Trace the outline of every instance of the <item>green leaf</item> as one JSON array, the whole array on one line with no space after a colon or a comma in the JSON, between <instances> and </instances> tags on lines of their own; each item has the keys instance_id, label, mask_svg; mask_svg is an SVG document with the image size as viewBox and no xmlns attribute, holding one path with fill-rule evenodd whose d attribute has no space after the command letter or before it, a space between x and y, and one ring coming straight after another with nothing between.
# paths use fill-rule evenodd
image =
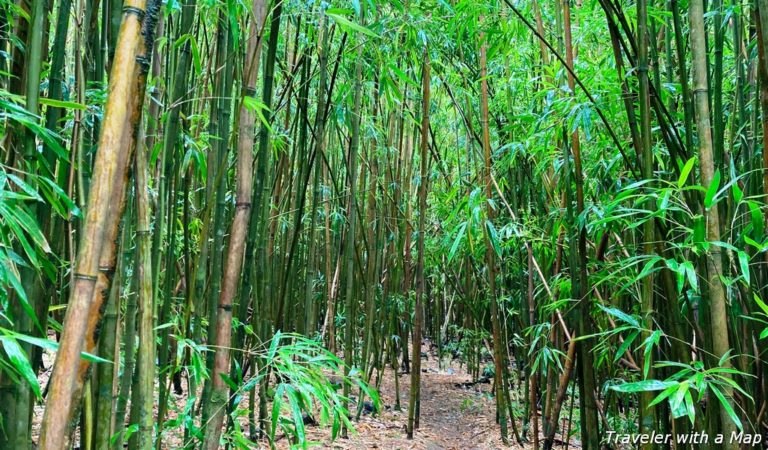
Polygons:
<instances>
[{"instance_id":1,"label":"green leaf","mask_svg":"<svg viewBox=\"0 0 768 450\"><path fill-rule=\"evenodd\" d=\"M738 251L738 257L741 270L743 277L748 287L750 284L749 256L743 251Z\"/></svg>"},{"instance_id":2,"label":"green leaf","mask_svg":"<svg viewBox=\"0 0 768 450\"><path fill-rule=\"evenodd\" d=\"M286 388L288 400L292 413L296 433L296 437L300 445L304 443L306 439L301 404L302 403L298 393L293 387L289 386Z\"/></svg>"},{"instance_id":3,"label":"green leaf","mask_svg":"<svg viewBox=\"0 0 768 450\"><path fill-rule=\"evenodd\" d=\"M63 108L81 110L87 110L86 105L79 103L75 102L58 100L49 98L42 98L42 96L39 100L40 104L46 105L58 108Z\"/></svg>"},{"instance_id":4,"label":"green leaf","mask_svg":"<svg viewBox=\"0 0 768 450\"><path fill-rule=\"evenodd\" d=\"M709 185L707 189L704 201L705 208L709 209L712 205L713 200L718 190L720 184L720 180L721 176L718 168L715 172L714 176Z\"/></svg>"},{"instance_id":5,"label":"green leaf","mask_svg":"<svg viewBox=\"0 0 768 450\"><path fill-rule=\"evenodd\" d=\"M457 236L453 243L448 256L448 262L450 263L455 255L456 252L460 243L463 238L466 231L467 226L467 222L463 222L460 226Z\"/></svg>"},{"instance_id":6,"label":"green leaf","mask_svg":"<svg viewBox=\"0 0 768 450\"><path fill-rule=\"evenodd\" d=\"M721 405L731 419L740 431L743 431L743 426L740 420L734 411L729 401L727 401L722 393L714 384L710 384L709 386L712 391L718 399Z\"/></svg>"},{"instance_id":7,"label":"green leaf","mask_svg":"<svg viewBox=\"0 0 768 450\"><path fill-rule=\"evenodd\" d=\"M681 265L685 270L686 275L691 287L694 291L698 292L699 288L698 284L698 280L693 264L689 261L684 261Z\"/></svg>"},{"instance_id":8,"label":"green leaf","mask_svg":"<svg viewBox=\"0 0 768 450\"><path fill-rule=\"evenodd\" d=\"M754 300L763 311L767 316L768 314L768 305L766 305L756 293L753 296Z\"/></svg>"},{"instance_id":9,"label":"green leaf","mask_svg":"<svg viewBox=\"0 0 768 450\"><path fill-rule=\"evenodd\" d=\"M760 206L756 203L752 201L748 201L747 204L750 210L751 222L753 230L752 237L757 241L762 241L763 239L764 219L761 210Z\"/></svg>"},{"instance_id":10,"label":"green leaf","mask_svg":"<svg viewBox=\"0 0 768 450\"><path fill-rule=\"evenodd\" d=\"M677 385L675 383L665 389L662 393L657 396L650 402L648 406L649 408L661 402L668 397L674 393L677 389Z\"/></svg>"},{"instance_id":11,"label":"green leaf","mask_svg":"<svg viewBox=\"0 0 768 450\"><path fill-rule=\"evenodd\" d=\"M744 194L737 183L732 184L732 191L735 203L740 203L743 198Z\"/></svg>"},{"instance_id":12,"label":"green leaf","mask_svg":"<svg viewBox=\"0 0 768 450\"><path fill-rule=\"evenodd\" d=\"M26 354L15 339L8 336L1 337L4 350L14 368L18 371L27 382L38 399L42 398L37 378L28 359Z\"/></svg>"},{"instance_id":13,"label":"green leaf","mask_svg":"<svg viewBox=\"0 0 768 450\"><path fill-rule=\"evenodd\" d=\"M274 441L275 434L277 429L277 425L281 410L281 405L283 393L286 385L281 383L277 388L274 398L272 408L272 424L269 432L271 441Z\"/></svg>"},{"instance_id":14,"label":"green leaf","mask_svg":"<svg viewBox=\"0 0 768 450\"><path fill-rule=\"evenodd\" d=\"M255 112L259 118L262 124L271 132L273 131L270 125L269 121L267 117L264 113L267 112L267 113L271 112L269 108L266 105L255 98L250 96L245 96L243 99L243 104L246 108Z\"/></svg>"},{"instance_id":15,"label":"green leaf","mask_svg":"<svg viewBox=\"0 0 768 450\"><path fill-rule=\"evenodd\" d=\"M685 184L689 175L695 164L696 158L692 156L686 163L682 170L679 178L677 184L679 188L682 188Z\"/></svg>"},{"instance_id":16,"label":"green leaf","mask_svg":"<svg viewBox=\"0 0 768 450\"><path fill-rule=\"evenodd\" d=\"M494 226L490 220L486 220L486 227L488 232L488 236L494 250L498 257L501 258L502 254L498 238L497 232Z\"/></svg>"},{"instance_id":17,"label":"green leaf","mask_svg":"<svg viewBox=\"0 0 768 450\"><path fill-rule=\"evenodd\" d=\"M274 359L276 351L282 336L280 330L278 330L273 337L270 346L269 350L266 356L267 363L269 363Z\"/></svg>"},{"instance_id":18,"label":"green leaf","mask_svg":"<svg viewBox=\"0 0 768 450\"><path fill-rule=\"evenodd\" d=\"M691 394L689 389L685 395L685 403L686 413L692 425L695 423L695 408Z\"/></svg>"},{"instance_id":19,"label":"green leaf","mask_svg":"<svg viewBox=\"0 0 768 450\"><path fill-rule=\"evenodd\" d=\"M670 400L670 409L674 418L678 418L683 416L683 415L687 414L687 409L683 408L683 403L685 398L685 394L688 392L689 384L686 382L684 382L679 384L674 394Z\"/></svg>"},{"instance_id":20,"label":"green leaf","mask_svg":"<svg viewBox=\"0 0 768 450\"><path fill-rule=\"evenodd\" d=\"M379 36L367 28L356 23L351 21L338 13L330 12L330 9L326 11L326 15L330 17L343 29L348 32L352 31L361 33L371 37L378 38Z\"/></svg>"},{"instance_id":21,"label":"green leaf","mask_svg":"<svg viewBox=\"0 0 768 450\"><path fill-rule=\"evenodd\" d=\"M630 334L628 338L624 340L620 347L618 348L614 357L614 362L617 362L623 355L631 345L636 338L639 334L639 331L635 331Z\"/></svg>"},{"instance_id":22,"label":"green leaf","mask_svg":"<svg viewBox=\"0 0 768 450\"><path fill-rule=\"evenodd\" d=\"M636 318L616 308L603 306L603 305L598 303L598 305L602 310L624 322L629 324L636 328L640 328L640 324Z\"/></svg>"},{"instance_id":23,"label":"green leaf","mask_svg":"<svg viewBox=\"0 0 768 450\"><path fill-rule=\"evenodd\" d=\"M678 383L669 381L649 380L644 380L642 381L609 386L609 389L619 392L628 393L646 392L663 390L668 388L671 386L677 386Z\"/></svg>"}]
</instances>

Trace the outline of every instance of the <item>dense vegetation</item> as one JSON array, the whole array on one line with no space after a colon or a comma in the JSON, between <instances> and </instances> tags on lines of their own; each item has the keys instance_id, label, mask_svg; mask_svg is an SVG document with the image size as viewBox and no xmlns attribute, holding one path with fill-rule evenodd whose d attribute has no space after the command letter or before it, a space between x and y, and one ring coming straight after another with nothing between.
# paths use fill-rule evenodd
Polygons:
<instances>
[{"instance_id":1,"label":"dense vegetation","mask_svg":"<svg viewBox=\"0 0 768 450\"><path fill-rule=\"evenodd\" d=\"M460 360L475 380L492 377L498 425L503 441L548 449L576 437L583 449L598 449L613 433L765 433L768 429L768 367L763 359L768 326L768 0L396 0L306 1L284 0L0 0L0 56L0 305L0 448L150 449L179 434L188 448L271 446L284 434L293 445L304 446L307 416L345 436L365 407L377 412L381 379L410 373L409 391L401 393L408 412L407 437L418 433L421 363L427 340L441 356ZM737 448L740 443L727 439L711 448Z\"/></svg>"}]
</instances>

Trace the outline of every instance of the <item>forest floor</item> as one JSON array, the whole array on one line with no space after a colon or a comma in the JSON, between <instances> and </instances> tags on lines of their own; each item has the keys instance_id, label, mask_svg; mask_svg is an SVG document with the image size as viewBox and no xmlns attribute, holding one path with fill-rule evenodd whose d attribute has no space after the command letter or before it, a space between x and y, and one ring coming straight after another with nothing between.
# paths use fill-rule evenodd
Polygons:
<instances>
[{"instance_id":1,"label":"forest floor","mask_svg":"<svg viewBox=\"0 0 768 450\"><path fill-rule=\"evenodd\" d=\"M308 428L308 438L321 444L323 448L346 449L388 449L449 450L509 448L501 443L499 427L495 422L495 401L490 392L491 383L480 383L467 387L465 383L471 382L471 377L465 373L465 368L459 366L457 361L444 364L439 369L437 358L431 352L428 359L422 359L420 427L416 431L413 440L408 440L405 433L408 416L408 395L410 383L410 374L399 374L400 411L395 410L396 394L393 371L388 368L383 377L379 392L382 410L378 416L364 415L355 425L357 433L345 439L330 440L330 430L317 427ZM278 442L280 448L289 448L288 442Z\"/></svg>"},{"instance_id":2,"label":"forest floor","mask_svg":"<svg viewBox=\"0 0 768 450\"><path fill-rule=\"evenodd\" d=\"M338 438L332 442L330 426L306 425L307 440L314 442L313 447L336 449L380 449L447 450L527 448L514 443L514 436L510 428L510 446L505 446L501 443L499 426L495 421L495 403L491 391L491 383L472 384L471 376L466 374L466 368L459 365L458 361L447 359L440 366L434 352L429 352L429 358L422 357L421 398L420 426L416 431L413 441L406 438L410 374L399 373L400 410L395 410L396 400L395 376L391 368L386 368L379 390L382 411L378 415L363 414L355 424L356 431L347 438ZM176 449L182 446L182 430L165 430L163 440L163 448ZM33 419L33 441L37 440L43 409L38 403ZM43 387L47 383L51 367L51 355L46 355L44 359L47 370L42 372L40 382ZM290 449L290 442L284 435L278 434L276 445L278 449ZM186 395L173 396L180 410L186 401ZM179 413L171 408L168 418L172 419ZM255 448L269 448L268 443L264 442ZM75 439L77 443L79 433L75 431ZM572 447L578 448L578 444L571 442Z\"/></svg>"}]
</instances>

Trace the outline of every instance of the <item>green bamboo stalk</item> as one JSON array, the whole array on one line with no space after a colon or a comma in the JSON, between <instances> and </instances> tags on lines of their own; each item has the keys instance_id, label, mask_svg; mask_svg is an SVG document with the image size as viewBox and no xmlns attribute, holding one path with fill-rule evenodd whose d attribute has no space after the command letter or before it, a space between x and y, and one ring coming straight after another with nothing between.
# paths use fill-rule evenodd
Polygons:
<instances>
[{"instance_id":1,"label":"green bamboo stalk","mask_svg":"<svg viewBox=\"0 0 768 450\"><path fill-rule=\"evenodd\" d=\"M115 370L119 365L120 355L119 351L115 351L117 347L118 315L122 293L123 275L126 270L126 257L118 258L105 310L101 334L99 342L98 353L104 359L115 361L115 365L105 364L98 364L93 379L96 392L96 405L94 409L94 419L95 423L93 441L96 449L107 449L113 432L114 422L113 408L114 404L113 392L115 387ZM120 241L119 249L123 249L124 256L130 253L125 250L130 241L129 231L131 231L132 209L128 208L121 224Z\"/></svg>"},{"instance_id":2,"label":"green bamboo stalk","mask_svg":"<svg viewBox=\"0 0 768 450\"><path fill-rule=\"evenodd\" d=\"M426 280L425 269L425 244L427 205L428 173L429 160L428 156L430 113L430 103L431 65L428 45L424 45L422 61L422 107L420 153L420 179L418 199L419 205L419 213L417 249L418 253L416 273L417 281L412 342L412 357L413 365L411 373L407 434L409 439L413 439L414 431L419 425L419 412L417 407L420 402L421 374L421 346L423 322L423 303L425 299ZM485 71L484 62L484 50L481 50L481 72ZM501 426L504 430L506 424Z\"/></svg>"},{"instance_id":3,"label":"green bamboo stalk","mask_svg":"<svg viewBox=\"0 0 768 450\"><path fill-rule=\"evenodd\" d=\"M639 88L640 138L641 150L640 159L643 179L653 179L653 143L651 133L650 93L648 72L649 68L648 51L649 41L648 18L648 0L638 0L637 5L638 79ZM654 321L654 278L652 274L648 274L642 279L641 294L641 311L643 319L645 339L649 337L652 332ZM640 417L640 432L645 433L650 433L657 428L655 408L650 405L655 397L654 392L645 392L640 395L639 413ZM653 220L646 220L643 226L643 253L647 255L653 254L655 240L655 228ZM650 367L646 377L653 378L652 364L652 353L645 353L643 358L651 358L651 361L644 361L644 367ZM645 450L654 449L654 444L648 443L641 446ZM653 208L653 201L649 200L648 207Z\"/></svg>"},{"instance_id":4,"label":"green bamboo stalk","mask_svg":"<svg viewBox=\"0 0 768 450\"><path fill-rule=\"evenodd\" d=\"M354 339L356 320L356 300L354 287L355 271L355 238L357 223L357 167L358 151L360 143L360 126L362 110L362 75L363 53L366 41L362 34L358 32L359 43L355 65L354 98L351 114L351 134L347 162L347 191L348 197L346 238L343 255L346 261L345 284L345 309L346 319L344 331L344 373L348 376L355 364L354 357ZM343 391L345 399L349 397L350 387L348 383L344 383ZM360 20L363 24L365 20L365 8L361 5ZM349 407L346 401L344 407L349 412ZM345 436L348 431L345 427L343 431Z\"/></svg>"},{"instance_id":5,"label":"green bamboo stalk","mask_svg":"<svg viewBox=\"0 0 768 450\"><path fill-rule=\"evenodd\" d=\"M19 383L15 389L15 407L7 411L3 408L2 413L11 413L2 417L8 433L8 442L12 447L23 448L30 442L31 422L34 398L31 387L28 383ZM42 32L31 32L26 45L26 83L25 87L26 99L25 109L32 114L37 115L39 110L41 73L43 53ZM39 310L42 305L47 305L40 276L37 270L29 267L21 269L22 283L27 294L29 307L34 311ZM32 174L37 174L38 161L36 136L31 129L26 129L23 139L23 164L18 167ZM20 305L21 301L15 301L11 307L15 331L25 335L37 335L33 328L33 323L40 323L40 317L32 317ZM46 13L46 0L34 0L31 5L30 26L35 30L42 30ZM33 354L32 344L20 342L20 346L30 360ZM34 204L29 207L31 216L37 218L39 213L45 213L45 209Z\"/></svg>"},{"instance_id":6,"label":"green bamboo stalk","mask_svg":"<svg viewBox=\"0 0 768 450\"><path fill-rule=\"evenodd\" d=\"M597 417L596 385L592 353L584 341L580 341L577 347L579 375L580 381L579 385L581 398L583 402L581 416L582 442L585 450L595 450L599 448L600 432ZM578 261L572 261L571 267L572 275L575 279L574 286L574 291L580 300L578 323L578 333L582 336L592 335L592 325L590 320L589 281L587 275L586 229L582 228L577 234L578 247L576 253ZM584 197L583 186L584 180L578 129L571 133L570 139L571 151L573 158L573 176L576 187L576 216L580 215L584 209ZM573 72L574 52L572 38L570 0L563 0L562 5L565 52L566 65L572 69L568 71L568 83L572 93L575 92L575 77ZM575 221L569 221L576 230Z\"/></svg>"},{"instance_id":7,"label":"green bamboo stalk","mask_svg":"<svg viewBox=\"0 0 768 450\"><path fill-rule=\"evenodd\" d=\"M697 130L701 183L704 188L708 189L713 181L715 170L709 108L708 81L703 4L703 0L692 0L689 5L690 39L693 73L693 91ZM728 315L726 303L726 294L720 278L723 271L721 247L712 247L707 253L706 261L710 308L712 345L715 357L720 358L731 350L728 333ZM706 237L709 242L716 242L720 240L720 217L717 205L706 209ZM719 405L721 426L721 430L727 437L735 430L735 426L728 413L728 405ZM722 389L727 402L733 403L733 389L728 385L724 385ZM722 444L724 449L734 449L738 447L737 442L727 441ZM730 373L723 373L724 377L731 379ZM725 360L726 367L730 367L730 360Z\"/></svg>"}]
</instances>

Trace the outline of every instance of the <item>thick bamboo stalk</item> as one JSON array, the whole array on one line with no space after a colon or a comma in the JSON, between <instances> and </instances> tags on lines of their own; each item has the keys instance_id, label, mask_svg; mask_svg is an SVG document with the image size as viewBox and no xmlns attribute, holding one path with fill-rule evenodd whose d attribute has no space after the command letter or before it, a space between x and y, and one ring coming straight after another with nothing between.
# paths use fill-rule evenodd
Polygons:
<instances>
[{"instance_id":1,"label":"thick bamboo stalk","mask_svg":"<svg viewBox=\"0 0 768 450\"><path fill-rule=\"evenodd\" d=\"M709 109L707 60L703 6L704 0L691 0L689 5L690 41L693 66L693 95L697 129L701 184L705 189L709 189L715 175L715 167ZM728 318L725 289L719 277L723 274L722 252L720 246L713 246L707 253L707 275L711 324L711 338L715 357L720 358L731 350L729 343ZM706 223L706 237L709 242L720 242L720 217L717 205L713 205L705 211ZM721 431L729 437L736 428L728 413L725 405L718 405L720 411ZM733 404L733 388L725 384L722 389L727 401ZM724 449L734 449L738 447L736 442L727 440L722 444ZM730 374L724 372L722 376L730 379ZM725 360L726 367L730 367L730 360Z\"/></svg>"},{"instance_id":2,"label":"thick bamboo stalk","mask_svg":"<svg viewBox=\"0 0 768 450\"><path fill-rule=\"evenodd\" d=\"M105 229L109 218L117 213L117 205L109 205L113 191L125 183L125 178L114 175L121 166L121 161L127 161L130 150L124 137L133 130L129 121L132 101L136 96L136 57L140 51L141 33L141 23L145 14L146 0L128 0L125 5L123 21L119 34L99 144L99 150L96 156L84 227L82 243L75 266L74 285L72 289L63 328L61 341L50 382L39 447L46 450L64 448L70 414L74 406L72 402L77 378L80 357L87 331L87 324L91 316L99 312L92 310L92 300L98 275L99 256L104 242Z\"/></svg>"}]
</instances>

